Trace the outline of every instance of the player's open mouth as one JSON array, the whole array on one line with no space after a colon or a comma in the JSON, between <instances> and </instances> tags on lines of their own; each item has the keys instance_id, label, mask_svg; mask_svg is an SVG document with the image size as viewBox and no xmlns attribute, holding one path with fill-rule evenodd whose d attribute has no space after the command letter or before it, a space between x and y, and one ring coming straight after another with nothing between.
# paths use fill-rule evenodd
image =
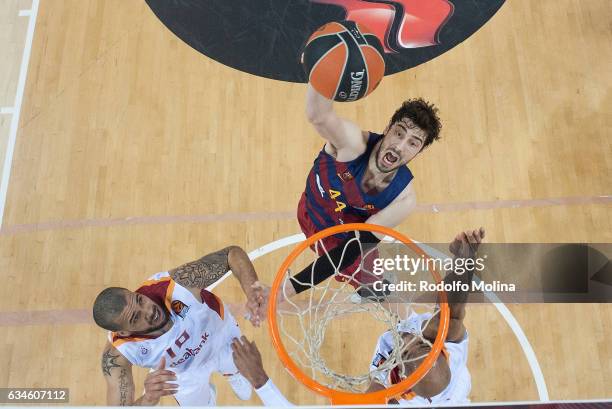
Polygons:
<instances>
[{"instance_id":1,"label":"player's open mouth","mask_svg":"<svg viewBox=\"0 0 612 409\"><path fill-rule=\"evenodd\" d=\"M399 160L399 156L394 153L390 151L388 151L383 157L383 163L387 166L392 166Z\"/></svg>"},{"instance_id":2,"label":"player's open mouth","mask_svg":"<svg viewBox=\"0 0 612 409\"><path fill-rule=\"evenodd\" d=\"M160 316L157 306L154 311L153 319L152 320L154 323L158 321Z\"/></svg>"}]
</instances>

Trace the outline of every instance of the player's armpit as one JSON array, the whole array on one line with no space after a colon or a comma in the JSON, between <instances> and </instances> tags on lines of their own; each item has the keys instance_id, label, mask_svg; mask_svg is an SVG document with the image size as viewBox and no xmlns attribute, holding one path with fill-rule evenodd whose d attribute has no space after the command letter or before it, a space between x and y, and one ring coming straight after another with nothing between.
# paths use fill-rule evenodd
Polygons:
<instances>
[{"instance_id":1,"label":"player's armpit","mask_svg":"<svg viewBox=\"0 0 612 409\"><path fill-rule=\"evenodd\" d=\"M134 385L132 373L132 365L126 358L108 342L102 354L101 367L104 377L107 383L107 406L129 406L134 404Z\"/></svg>"},{"instance_id":2,"label":"player's armpit","mask_svg":"<svg viewBox=\"0 0 612 409\"><path fill-rule=\"evenodd\" d=\"M230 246L209 254L197 260L185 264L170 271L171 277L180 285L187 288L193 288L204 289L220 279L230 270L228 254L235 246Z\"/></svg>"}]
</instances>

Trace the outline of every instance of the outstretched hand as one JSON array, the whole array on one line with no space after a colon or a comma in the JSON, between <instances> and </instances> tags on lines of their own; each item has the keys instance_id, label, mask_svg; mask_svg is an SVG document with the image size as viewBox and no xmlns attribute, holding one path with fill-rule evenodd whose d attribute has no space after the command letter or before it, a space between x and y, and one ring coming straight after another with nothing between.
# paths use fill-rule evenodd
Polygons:
<instances>
[{"instance_id":1,"label":"outstretched hand","mask_svg":"<svg viewBox=\"0 0 612 409\"><path fill-rule=\"evenodd\" d=\"M246 308L248 312L246 318L249 319L253 326L258 327L260 326L266 314L267 299L269 295L269 287L265 286L261 282L257 281L252 285L250 290L247 295L247 299Z\"/></svg>"},{"instance_id":2,"label":"outstretched hand","mask_svg":"<svg viewBox=\"0 0 612 409\"><path fill-rule=\"evenodd\" d=\"M177 392L178 384L174 383L168 383L168 381L176 381L177 379L175 372L165 369L165 357L162 357L155 371L148 374L144 383L145 391L143 399L148 405L153 406L157 404L162 396L172 395Z\"/></svg>"},{"instance_id":3,"label":"outstretched hand","mask_svg":"<svg viewBox=\"0 0 612 409\"><path fill-rule=\"evenodd\" d=\"M263 367L261 355L254 341L249 341L244 335L239 339L234 339L231 346L232 347L234 364L240 372L251 384L256 389L261 388L269 379Z\"/></svg>"},{"instance_id":4,"label":"outstretched hand","mask_svg":"<svg viewBox=\"0 0 612 409\"><path fill-rule=\"evenodd\" d=\"M449 246L449 250L455 257L468 258L474 257L481 243L485 236L485 231L483 227L476 230L467 230L458 234Z\"/></svg>"}]
</instances>

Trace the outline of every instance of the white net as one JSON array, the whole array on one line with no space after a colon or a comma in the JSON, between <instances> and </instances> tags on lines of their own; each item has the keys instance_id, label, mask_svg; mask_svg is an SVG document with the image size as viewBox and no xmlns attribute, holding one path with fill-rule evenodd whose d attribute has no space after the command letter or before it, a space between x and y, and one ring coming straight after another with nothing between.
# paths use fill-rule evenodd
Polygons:
<instances>
[{"instance_id":1,"label":"white net","mask_svg":"<svg viewBox=\"0 0 612 409\"><path fill-rule=\"evenodd\" d=\"M330 278L317 285L312 282L299 282L309 289L291 298L287 298L287 291L292 285L288 277L292 274L288 271L281 285L279 303L276 310L279 332L286 350L302 371L316 381L330 388L345 392L364 393L374 378L382 382L394 368L402 379L409 375L408 370L415 367L406 363L419 361L427 355L427 351L416 356L405 353L413 343L421 342L431 347L432 341L424 337L421 331L440 311L436 303L418 303L419 291L384 291L383 284L401 284L402 278L409 278L412 282L423 280L434 282L430 272L422 270L409 273L386 268L382 272L376 259L386 260L401 257L421 257L400 241L388 238L377 246L361 243L358 235L346 243L340 260L335 264L322 240L314 244L316 252L327 257L334 269L334 275L342 277L343 281ZM373 362L374 353L379 337L384 334L393 341L391 351L381 362ZM354 241L358 241L361 257L351 267L340 270L347 248ZM312 269L316 266L317 254L306 251L294 263L295 270L315 260ZM417 314L427 317L420 328L409 328L407 319Z\"/></svg>"}]
</instances>

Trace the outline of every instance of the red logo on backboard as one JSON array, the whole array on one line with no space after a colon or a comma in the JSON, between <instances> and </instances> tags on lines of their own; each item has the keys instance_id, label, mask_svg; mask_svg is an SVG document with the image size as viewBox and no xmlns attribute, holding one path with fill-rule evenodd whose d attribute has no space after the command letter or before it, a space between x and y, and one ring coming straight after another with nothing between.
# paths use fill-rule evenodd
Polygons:
<instances>
[{"instance_id":1,"label":"red logo on backboard","mask_svg":"<svg viewBox=\"0 0 612 409\"><path fill-rule=\"evenodd\" d=\"M404 49L430 46L439 44L438 37L440 30L452 15L454 10L453 4L447 0L314 0L310 1L316 3L336 5L344 8L346 14L345 18L362 24L371 29L376 36L380 39L387 53L396 53Z\"/></svg>"}]
</instances>

